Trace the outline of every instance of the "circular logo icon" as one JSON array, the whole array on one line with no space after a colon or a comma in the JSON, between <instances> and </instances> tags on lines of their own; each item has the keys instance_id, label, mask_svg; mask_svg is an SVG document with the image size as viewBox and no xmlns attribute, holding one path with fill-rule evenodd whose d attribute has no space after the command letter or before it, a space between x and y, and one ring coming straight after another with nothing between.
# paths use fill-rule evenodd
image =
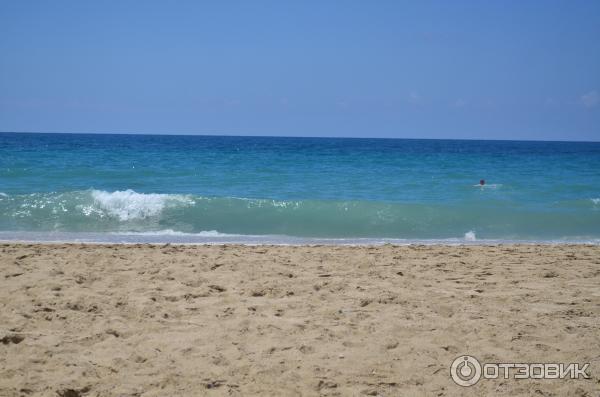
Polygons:
<instances>
[{"instance_id":1,"label":"circular logo icon","mask_svg":"<svg viewBox=\"0 0 600 397\"><path fill-rule=\"evenodd\" d=\"M463 355L455 359L452 364L450 370L450 375L455 383L461 386L472 386L478 382L482 374L482 367L478 360L474 357L467 355Z\"/></svg>"}]
</instances>

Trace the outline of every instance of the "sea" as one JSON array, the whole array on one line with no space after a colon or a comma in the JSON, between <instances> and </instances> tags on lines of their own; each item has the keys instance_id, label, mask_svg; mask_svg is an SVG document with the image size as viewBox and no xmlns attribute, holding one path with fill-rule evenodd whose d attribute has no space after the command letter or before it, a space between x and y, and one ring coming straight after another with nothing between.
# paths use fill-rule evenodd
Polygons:
<instances>
[{"instance_id":1,"label":"sea","mask_svg":"<svg viewBox=\"0 0 600 397\"><path fill-rule=\"evenodd\" d=\"M600 243L600 143L580 142L324 138L38 133L0 133L0 240L149 243L336 244L478 244L519 242L524 243Z\"/></svg>"}]
</instances>

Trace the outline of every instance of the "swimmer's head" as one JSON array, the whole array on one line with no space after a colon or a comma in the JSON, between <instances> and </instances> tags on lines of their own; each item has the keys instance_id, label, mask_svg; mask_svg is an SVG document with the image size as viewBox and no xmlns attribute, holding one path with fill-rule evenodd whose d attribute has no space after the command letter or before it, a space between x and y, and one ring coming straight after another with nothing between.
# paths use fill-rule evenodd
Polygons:
<instances>
[{"instance_id":1,"label":"swimmer's head","mask_svg":"<svg viewBox=\"0 0 600 397\"><path fill-rule=\"evenodd\" d=\"M485 180L483 179L481 179L479 183L481 186L485 185Z\"/></svg>"}]
</instances>

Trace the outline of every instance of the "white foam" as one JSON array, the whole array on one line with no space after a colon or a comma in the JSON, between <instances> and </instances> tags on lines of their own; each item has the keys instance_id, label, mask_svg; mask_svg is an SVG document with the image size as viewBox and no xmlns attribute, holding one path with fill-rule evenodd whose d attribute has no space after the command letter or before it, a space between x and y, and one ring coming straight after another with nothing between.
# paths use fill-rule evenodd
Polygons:
<instances>
[{"instance_id":1,"label":"white foam","mask_svg":"<svg viewBox=\"0 0 600 397\"><path fill-rule=\"evenodd\" d=\"M483 189L498 189L502 187L504 185L500 184L487 184L483 185L479 184L475 184L474 187L479 187Z\"/></svg>"},{"instance_id":2,"label":"white foam","mask_svg":"<svg viewBox=\"0 0 600 397\"><path fill-rule=\"evenodd\" d=\"M8 197L8 195L6 193L0 192L0 197Z\"/></svg>"},{"instance_id":3,"label":"white foam","mask_svg":"<svg viewBox=\"0 0 600 397\"><path fill-rule=\"evenodd\" d=\"M158 215L167 207L177 205L193 205L194 201L190 197L183 195L159 194L148 194L138 193L129 189L124 191L109 192L96 190L92 190L91 194L94 201L94 207L81 207L85 215L98 214L98 210L101 210L110 216L116 217L123 221L135 219L142 219Z\"/></svg>"},{"instance_id":4,"label":"white foam","mask_svg":"<svg viewBox=\"0 0 600 397\"><path fill-rule=\"evenodd\" d=\"M137 236L169 236L192 237L228 237L239 236L241 235L221 233L215 230L206 231L202 231L195 233L189 233L178 231L171 229L165 229L157 231L137 232L115 232L110 234L118 235Z\"/></svg>"},{"instance_id":5,"label":"white foam","mask_svg":"<svg viewBox=\"0 0 600 397\"><path fill-rule=\"evenodd\" d=\"M221 237L232 236L236 236L238 235L221 233L215 230L212 230L208 231L202 231L195 234L201 237Z\"/></svg>"},{"instance_id":6,"label":"white foam","mask_svg":"<svg viewBox=\"0 0 600 397\"><path fill-rule=\"evenodd\" d=\"M592 198L590 199L594 205L599 205L600 203L600 198Z\"/></svg>"},{"instance_id":7,"label":"white foam","mask_svg":"<svg viewBox=\"0 0 600 397\"><path fill-rule=\"evenodd\" d=\"M465 233L464 238L467 242L468 241L472 242L477 240L476 237L476 235L474 231L467 231L469 232Z\"/></svg>"}]
</instances>

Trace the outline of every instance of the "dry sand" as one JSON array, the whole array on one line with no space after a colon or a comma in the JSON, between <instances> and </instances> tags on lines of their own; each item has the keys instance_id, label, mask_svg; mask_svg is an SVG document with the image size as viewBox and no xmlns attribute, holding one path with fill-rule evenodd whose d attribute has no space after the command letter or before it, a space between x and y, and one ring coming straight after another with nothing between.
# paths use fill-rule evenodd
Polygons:
<instances>
[{"instance_id":1,"label":"dry sand","mask_svg":"<svg viewBox=\"0 0 600 397\"><path fill-rule=\"evenodd\" d=\"M274 246L80 245L2 244L0 248L0 396L247 396L474 395L599 396L600 388L600 246L416 246L346 247L338 246L296 247ZM484 380L467 389L453 383L448 373L451 362L460 354L471 354L485 362L590 362L591 380Z\"/></svg>"}]
</instances>

